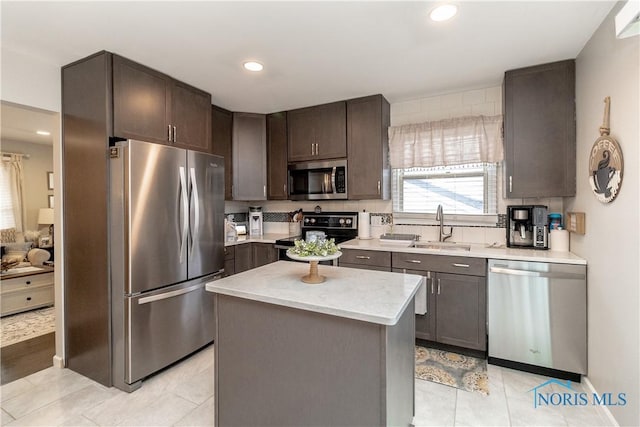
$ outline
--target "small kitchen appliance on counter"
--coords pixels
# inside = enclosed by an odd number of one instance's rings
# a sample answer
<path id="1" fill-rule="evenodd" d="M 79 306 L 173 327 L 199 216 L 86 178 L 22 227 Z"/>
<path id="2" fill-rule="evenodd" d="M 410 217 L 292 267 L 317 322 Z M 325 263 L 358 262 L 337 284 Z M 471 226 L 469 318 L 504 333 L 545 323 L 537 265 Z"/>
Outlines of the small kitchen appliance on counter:
<path id="1" fill-rule="evenodd" d="M 508 247 L 534 248 L 537 249 L 548 249 L 548 210 L 546 206 L 540 205 L 511 205 L 507 207 L 507 220 L 506 239 Z"/>
<path id="2" fill-rule="evenodd" d="M 257 206 L 253 206 L 249 208 L 249 234 L 251 237 L 256 236 L 261 236 L 263 233 L 263 216 L 261 207 Z"/>

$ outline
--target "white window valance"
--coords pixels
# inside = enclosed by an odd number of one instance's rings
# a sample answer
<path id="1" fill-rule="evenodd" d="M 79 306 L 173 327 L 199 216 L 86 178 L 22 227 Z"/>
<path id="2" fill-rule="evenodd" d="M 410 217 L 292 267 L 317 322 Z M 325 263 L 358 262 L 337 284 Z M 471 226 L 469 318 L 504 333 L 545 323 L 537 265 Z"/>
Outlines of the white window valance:
<path id="1" fill-rule="evenodd" d="M 2 154 L 0 165 L 0 229 L 14 229 L 18 232 L 22 232 L 25 222 L 24 187 L 24 175 L 23 170 L 22 155 L 18 154 Z"/>
<path id="2" fill-rule="evenodd" d="M 502 115 L 494 116 L 470 116 L 413 124 L 389 127 L 389 136 L 390 164 L 392 168 L 404 168 L 446 166 L 476 163 L 496 163 L 503 160 L 502 128 Z"/>

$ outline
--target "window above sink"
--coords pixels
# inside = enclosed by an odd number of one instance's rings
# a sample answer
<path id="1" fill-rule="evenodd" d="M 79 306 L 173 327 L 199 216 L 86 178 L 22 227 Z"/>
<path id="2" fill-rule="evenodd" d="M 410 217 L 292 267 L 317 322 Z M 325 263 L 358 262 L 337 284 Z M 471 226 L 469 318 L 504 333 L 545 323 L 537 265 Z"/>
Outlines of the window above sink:
<path id="1" fill-rule="evenodd" d="M 425 168 L 394 169 L 392 188 L 394 214 L 399 213 L 435 213 L 438 205 L 442 205 L 446 213 L 450 215 L 481 215 L 497 213 L 497 181 L 496 164 L 478 164 Z"/>

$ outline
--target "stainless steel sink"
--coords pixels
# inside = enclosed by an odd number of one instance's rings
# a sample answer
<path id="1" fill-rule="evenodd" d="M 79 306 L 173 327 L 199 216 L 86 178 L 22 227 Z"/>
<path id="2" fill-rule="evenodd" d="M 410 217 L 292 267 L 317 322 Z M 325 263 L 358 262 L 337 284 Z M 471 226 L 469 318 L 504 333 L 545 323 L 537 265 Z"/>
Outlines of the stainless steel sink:
<path id="1" fill-rule="evenodd" d="M 413 244 L 413 247 L 418 248 L 437 250 L 446 250 L 469 251 L 471 249 L 470 245 L 463 244 L 451 242 L 422 242 L 418 241 Z"/>

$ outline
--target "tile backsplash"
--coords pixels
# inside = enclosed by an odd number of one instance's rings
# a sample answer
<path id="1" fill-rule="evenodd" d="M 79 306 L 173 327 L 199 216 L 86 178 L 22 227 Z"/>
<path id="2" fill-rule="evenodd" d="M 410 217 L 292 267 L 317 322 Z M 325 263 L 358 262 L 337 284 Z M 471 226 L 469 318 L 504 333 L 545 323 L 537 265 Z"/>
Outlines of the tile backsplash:
<path id="1" fill-rule="evenodd" d="M 351 201 L 339 202 L 333 201 L 319 202 L 265 201 L 260 202 L 263 208 L 264 228 L 265 233 L 288 234 L 288 213 L 301 208 L 306 212 L 313 211 L 316 206 L 320 206 L 323 211 L 360 211 L 364 209 L 371 212 L 371 235 L 377 237 L 384 233 L 407 233 L 420 235 L 422 240 L 437 240 L 439 228 L 431 222 L 420 225 L 414 225 L 402 224 L 398 221 L 394 222 L 390 201 L 371 201 Z M 453 235 L 449 241 L 471 243 L 493 243 L 504 244 L 506 240 L 506 214 L 500 214 L 497 224 L 473 226 L 453 226 Z M 249 206 L 256 206 L 257 202 L 227 202 L 225 213 L 234 215 L 236 222 L 246 221 Z"/>

